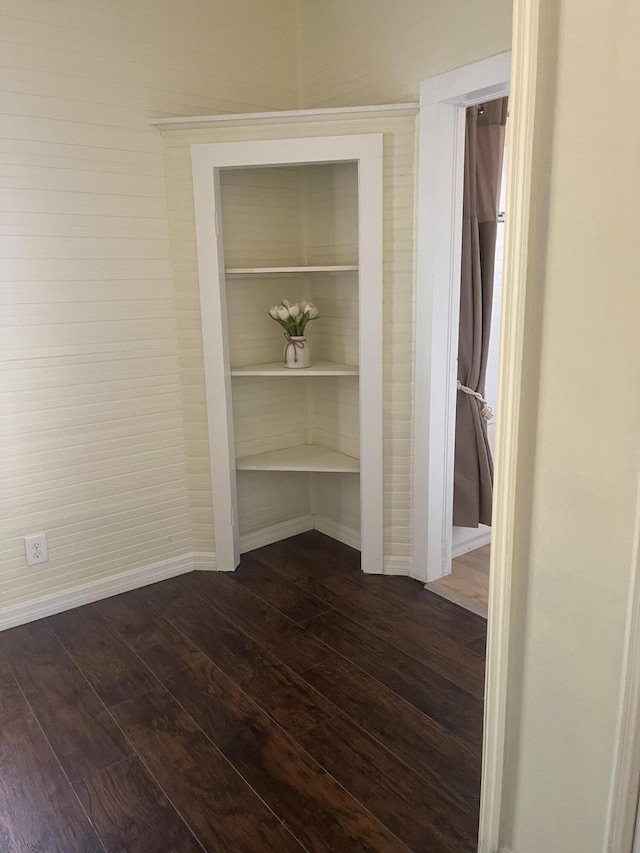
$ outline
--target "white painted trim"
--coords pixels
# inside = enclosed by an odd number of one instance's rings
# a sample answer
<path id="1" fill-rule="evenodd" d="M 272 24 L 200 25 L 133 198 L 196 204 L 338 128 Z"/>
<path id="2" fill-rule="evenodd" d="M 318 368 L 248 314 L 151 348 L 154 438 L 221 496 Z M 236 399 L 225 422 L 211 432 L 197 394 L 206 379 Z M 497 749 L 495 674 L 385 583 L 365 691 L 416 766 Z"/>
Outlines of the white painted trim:
<path id="1" fill-rule="evenodd" d="M 313 515 L 313 528 L 326 535 L 336 540 L 357 550 L 360 550 L 361 544 L 361 539 L 360 532 L 325 516 L 317 515 Z"/>
<path id="2" fill-rule="evenodd" d="M 419 142 L 416 310 L 421 332 L 415 341 L 414 436 L 426 436 L 428 440 L 414 441 L 413 512 L 414 547 L 413 561 L 416 577 L 430 582 L 450 573 L 452 556 L 453 480 L 461 254 L 465 113 L 466 107 L 480 101 L 505 95 L 509 93 L 510 53 L 505 53 L 422 82 L 420 94 L 420 133 Z"/>
<path id="3" fill-rule="evenodd" d="M 211 167 L 207 146 L 191 146 L 192 173 L 193 179 L 201 314 L 210 454 L 210 472 L 212 487 L 213 516 L 217 561 L 221 569 L 227 571 L 237 567 L 240 558 L 238 525 L 236 519 L 236 479 L 231 380 L 229 357 L 225 286 L 215 286 L 224 280 L 224 259 L 221 220 L 215 203 L 220 196 L 219 171 Z M 211 365 L 219 365 L 218 369 L 212 369 Z"/>
<path id="4" fill-rule="evenodd" d="M 473 104 L 501 97 L 509 92 L 505 90 L 504 83 L 510 80 L 511 52 L 508 51 L 428 79 L 421 83 L 420 92 L 420 109 L 430 104 L 449 103 L 465 108 Z"/>
<path id="5" fill-rule="evenodd" d="M 640 788 L 640 482 L 639 478 L 636 508 L 636 516 L 631 564 L 625 639 L 625 655 L 622 673 L 619 705 L 620 711 L 616 736 L 616 758 L 611 781 L 604 849 L 609 853 L 629 853 L 632 846 L 634 851 L 640 850 L 640 830 L 636 826 Z"/>
<path id="6" fill-rule="evenodd" d="M 454 559 L 486 545 L 490 544 L 491 540 L 491 529 L 486 529 L 484 527 L 472 531 L 461 540 L 452 544 L 452 558 Z"/>
<path id="7" fill-rule="evenodd" d="M 64 590 L 42 596 L 30 601 L 0 609 L 0 631 L 56 614 L 77 607 L 193 571 L 195 554 L 187 554 L 99 579 Z"/>
<path id="8" fill-rule="evenodd" d="M 203 189 L 209 191 L 211 186 L 211 175 L 214 170 L 260 166 L 280 166 L 351 161 L 359 161 L 370 158 L 375 160 L 382 158 L 382 134 L 373 133 L 336 136 L 283 138 L 247 140 L 235 142 L 197 143 L 190 146 L 192 159 L 207 165 L 206 180 L 197 188 L 199 196 L 206 194 Z M 358 265 L 362 273 L 362 264 Z"/>
<path id="9" fill-rule="evenodd" d="M 517 499 L 521 406 L 521 387 L 529 247 L 529 230 L 538 48 L 539 0 L 515 0 L 514 12 L 512 76 L 510 106 L 510 141 L 507 181 L 507 203 L 509 214 L 506 225 L 504 279 L 508 286 L 504 288 L 501 323 L 499 381 L 497 406 L 500 414 L 496 435 L 495 472 L 488 622 L 488 632 L 479 841 L 479 853 L 493 853 L 500 848 L 500 830 L 502 813 L 510 635 L 512 574 L 514 563 L 515 510 Z"/>
<path id="10" fill-rule="evenodd" d="M 240 536 L 240 553 L 243 554 L 310 530 L 314 530 L 314 520 L 312 515 L 307 514 Z"/>
<path id="11" fill-rule="evenodd" d="M 379 145 L 375 156 L 360 157 L 358 172 L 359 291 L 359 422 L 360 444 L 360 491 L 361 511 L 360 530 L 362 571 L 366 573 L 382 573 L 384 548 L 383 537 L 383 421 L 382 413 L 383 373 L 382 355 L 383 339 L 383 149 L 381 134 L 377 136 Z"/>
<path id="12" fill-rule="evenodd" d="M 464 109 L 447 104 L 439 103 L 425 106 L 420 115 L 420 143 L 418 185 L 418 236 L 416 298 L 416 314 L 421 332 L 415 340 L 414 435 L 424 437 L 414 445 L 413 562 L 423 581 L 433 581 L 450 572 L 453 492 L 453 453 L 455 433 L 456 376 L 462 225 L 462 185 L 464 146 Z"/>
<path id="13" fill-rule="evenodd" d="M 224 114 L 200 116 L 186 116 L 150 119 L 147 123 L 164 132 L 170 131 L 215 128 L 227 125 L 237 126 L 250 125 L 258 125 L 291 124 L 309 121 L 315 122 L 324 121 L 364 120 L 370 118 L 416 116 L 419 104 L 412 102 L 407 103 L 350 107 L 308 109 L 288 111 Z"/>
<path id="14" fill-rule="evenodd" d="M 191 144 L 191 150 L 197 233 L 199 277 L 209 437 L 215 535 L 218 568 L 232 570 L 239 563 L 239 544 L 236 523 L 236 475 L 231 394 L 231 374 L 228 355 L 219 173 L 222 168 L 233 168 L 356 161 L 358 165 L 360 326 L 360 475 L 362 548 L 362 570 L 380 574 L 383 569 L 383 495 L 382 472 L 383 445 L 382 392 L 382 256 L 383 234 L 382 208 L 383 166 L 383 136 L 380 132 L 337 136 L 269 139 L 226 143 Z"/>

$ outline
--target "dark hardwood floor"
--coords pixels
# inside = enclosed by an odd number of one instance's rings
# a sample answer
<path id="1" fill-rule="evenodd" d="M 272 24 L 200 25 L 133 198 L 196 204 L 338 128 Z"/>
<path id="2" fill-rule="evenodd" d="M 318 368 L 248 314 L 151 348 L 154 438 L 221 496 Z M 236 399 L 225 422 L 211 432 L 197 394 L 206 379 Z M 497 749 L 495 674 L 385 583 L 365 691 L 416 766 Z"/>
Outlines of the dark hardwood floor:
<path id="1" fill-rule="evenodd" d="M 427 591 L 415 580 L 361 574 L 358 553 L 314 531 L 247 554 L 235 574 L 193 573 L 0 633 L 0 850 L 7 853 L 184 853 L 204 850 L 261 853 L 299 851 L 423 851 L 427 853 L 464 853 L 476 850 L 480 777 L 485 621 Z"/>

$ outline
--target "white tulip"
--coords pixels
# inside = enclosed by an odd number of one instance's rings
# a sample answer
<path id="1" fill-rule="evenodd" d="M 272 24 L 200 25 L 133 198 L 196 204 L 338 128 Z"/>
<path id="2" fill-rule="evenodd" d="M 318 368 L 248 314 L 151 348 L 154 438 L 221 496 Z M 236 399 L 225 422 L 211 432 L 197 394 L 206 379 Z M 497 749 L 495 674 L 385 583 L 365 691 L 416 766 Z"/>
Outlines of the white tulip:
<path id="1" fill-rule="evenodd" d="M 277 313 L 280 320 L 285 321 L 290 317 L 288 308 L 284 306 L 277 308 Z"/>
<path id="2" fill-rule="evenodd" d="M 310 320 L 315 319 L 319 316 L 319 311 L 317 307 L 311 303 L 308 307 L 308 316 Z"/>
<path id="3" fill-rule="evenodd" d="M 274 319 L 278 319 L 278 306 L 273 306 L 269 308 L 269 315 Z"/>
<path id="4" fill-rule="evenodd" d="M 309 303 L 307 303 L 305 299 L 300 302 L 300 309 L 302 314 L 307 313 L 309 308 Z"/>
<path id="5" fill-rule="evenodd" d="M 292 318 L 296 318 L 301 313 L 298 304 L 294 304 L 289 306 L 288 307 L 289 313 Z"/>
<path id="6" fill-rule="evenodd" d="M 287 299 L 283 299 L 281 304 L 287 308 L 289 308 L 291 304 L 289 300 Z"/>

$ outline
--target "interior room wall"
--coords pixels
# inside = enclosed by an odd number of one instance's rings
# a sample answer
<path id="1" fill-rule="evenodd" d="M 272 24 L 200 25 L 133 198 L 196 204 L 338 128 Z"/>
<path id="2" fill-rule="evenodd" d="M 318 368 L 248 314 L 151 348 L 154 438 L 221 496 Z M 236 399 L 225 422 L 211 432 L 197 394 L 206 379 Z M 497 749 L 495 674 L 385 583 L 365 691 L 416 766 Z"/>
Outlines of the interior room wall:
<path id="1" fill-rule="evenodd" d="M 409 308 L 413 297 L 413 245 L 415 116 L 396 118 L 368 118 L 265 126 L 173 131 L 164 134 L 173 265 L 178 299 L 177 308 L 178 343 L 183 372 L 186 450 L 189 463 L 189 486 L 194 508 L 194 539 L 196 551 L 208 553 L 214 549 L 207 436 L 207 420 L 202 353 L 190 144 L 239 141 L 260 138 L 330 136 L 351 133 L 384 133 L 384 177 L 383 220 L 385 252 L 383 402 L 385 456 L 383 461 L 385 481 L 385 556 L 407 572 L 411 553 L 411 404 L 413 315 Z M 325 478 L 315 477 L 311 487 L 312 509 L 357 532 L 356 478 L 340 477 L 340 500 L 330 502 Z M 324 399 L 324 421 L 317 420 L 316 438 L 330 446 L 327 435 L 338 406 L 345 417 L 345 430 L 337 438 L 336 446 L 348 453 L 358 452 L 354 413 L 345 398 L 350 376 L 335 385 L 338 393 Z M 340 289 L 354 284 L 350 275 L 314 285 L 314 293 L 323 289 L 332 299 L 316 297 L 321 310 L 338 319 L 347 332 L 354 315 L 351 299 L 340 298 Z M 327 357 L 344 357 L 348 364 L 358 361 L 351 338 L 332 353 L 322 341 L 322 320 L 309 331 L 313 347 L 316 340 Z M 354 186 L 347 166 L 340 170 L 340 190 Z M 278 290 L 269 291 L 270 298 L 278 302 L 292 285 L 281 281 Z M 314 259 L 320 259 L 323 246 L 310 241 L 309 247 Z M 353 261 L 351 241 L 341 247 L 345 260 Z M 289 512 L 294 504 L 282 502 L 278 511 Z M 312 223 L 316 214 L 312 203 L 309 218 Z"/>
<path id="2" fill-rule="evenodd" d="M 514 603 L 511 622 L 512 675 L 506 732 L 508 740 L 503 839 L 507 849 L 519 853 L 601 853 L 610 849 L 606 833 L 610 786 L 615 758 L 626 611 L 629 595 L 640 450 L 640 338 L 638 334 L 640 246 L 637 236 L 637 155 L 640 148 L 640 114 L 633 108 L 640 71 L 640 10 L 636 4 L 563 0 L 541 0 L 542 11 L 533 168 L 533 196 L 521 421 L 523 425 L 517 513 Z"/>
<path id="3" fill-rule="evenodd" d="M 508 50 L 511 45 L 511 0 L 484 0 L 470 3 L 465 0 L 346 0 L 301 0 L 301 89 L 305 107 L 351 105 L 417 101 L 420 80 Z"/>
<path id="4" fill-rule="evenodd" d="M 167 215 L 165 172 L 160 134 L 145 123 L 153 116 L 296 108 L 298 101 L 295 34 L 297 3 L 293 0 L 185 0 L 177 6 L 164 0 L 98 0 L 89 4 L 67 1 L 5 0 L 2 25 L 2 209 L 0 213 L 3 424 L 0 545 L 0 600 L 4 608 L 193 550 L 192 515 L 198 504 L 211 509 L 206 489 L 189 499 Z M 49 562 L 26 568 L 22 536 L 42 531 L 48 534 Z M 181 366 L 188 379 L 192 356 L 187 345 Z M 191 350 L 199 346 L 199 322 L 193 324 Z M 193 403 L 186 399 L 187 422 Z"/>

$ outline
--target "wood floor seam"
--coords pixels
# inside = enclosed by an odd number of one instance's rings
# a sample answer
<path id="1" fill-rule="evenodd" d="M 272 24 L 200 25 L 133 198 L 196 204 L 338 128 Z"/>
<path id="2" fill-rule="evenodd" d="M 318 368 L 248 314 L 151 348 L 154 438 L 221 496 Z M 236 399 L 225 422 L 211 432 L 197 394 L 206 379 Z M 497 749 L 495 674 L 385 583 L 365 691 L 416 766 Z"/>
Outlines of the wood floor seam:
<path id="1" fill-rule="evenodd" d="M 394 648 L 398 652 L 406 655 L 419 663 L 424 664 L 424 661 L 420 659 L 417 655 L 411 653 L 397 645 L 368 626 L 342 610 L 340 610 L 337 608 L 332 608 L 344 616 L 357 624 L 364 630 L 368 631 Z"/>
<path id="2" fill-rule="evenodd" d="M 156 673 L 154 673 L 163 689 L 166 690 L 173 700 L 189 718 L 220 756 L 228 764 L 230 768 L 264 804 L 266 808 L 270 811 L 279 822 L 284 825 L 283 819 L 279 817 L 261 797 L 237 769 L 233 765 L 219 748 L 193 718 L 180 702 L 178 698 L 171 691 L 163 679 Z M 143 757 L 133 744 L 131 745 L 135 753 L 145 767 L 152 778 L 179 815 L 184 820 L 176 806 L 155 776 Z M 175 626 L 167 616 L 158 611 L 162 619 L 166 621 L 179 634 L 186 637 L 183 631 L 179 628 Z M 140 697 L 132 697 L 111 707 L 114 711 L 119 707 L 125 705 Z M 137 651 L 131 645 L 126 638 L 118 634 L 123 642 L 131 649 L 132 653 L 139 658 Z M 184 821 L 187 826 L 196 839 L 198 843 L 206 853 L 206 849 L 202 845 L 190 826 Z M 128 742 L 130 741 L 125 732 L 119 724 L 116 718 L 114 721 Z M 204 651 L 200 650 L 203 655 L 209 657 Z M 155 607 L 152 603 L 151 607 L 155 610 Z M 215 661 L 211 662 L 215 665 Z M 188 665 L 183 668 L 188 668 Z"/>
<path id="3" fill-rule="evenodd" d="M 109 853 L 105 845 L 98 832 L 86 811 L 74 787 L 73 783 L 68 776 L 60 760 L 43 727 L 28 698 L 23 691 L 23 695 L 28 708 L 40 730 L 44 739 L 48 745 L 59 767 L 61 773 L 64 777 L 70 790 L 75 798 L 88 823 L 92 828 L 96 836 L 98 841 L 105 853 Z"/>

